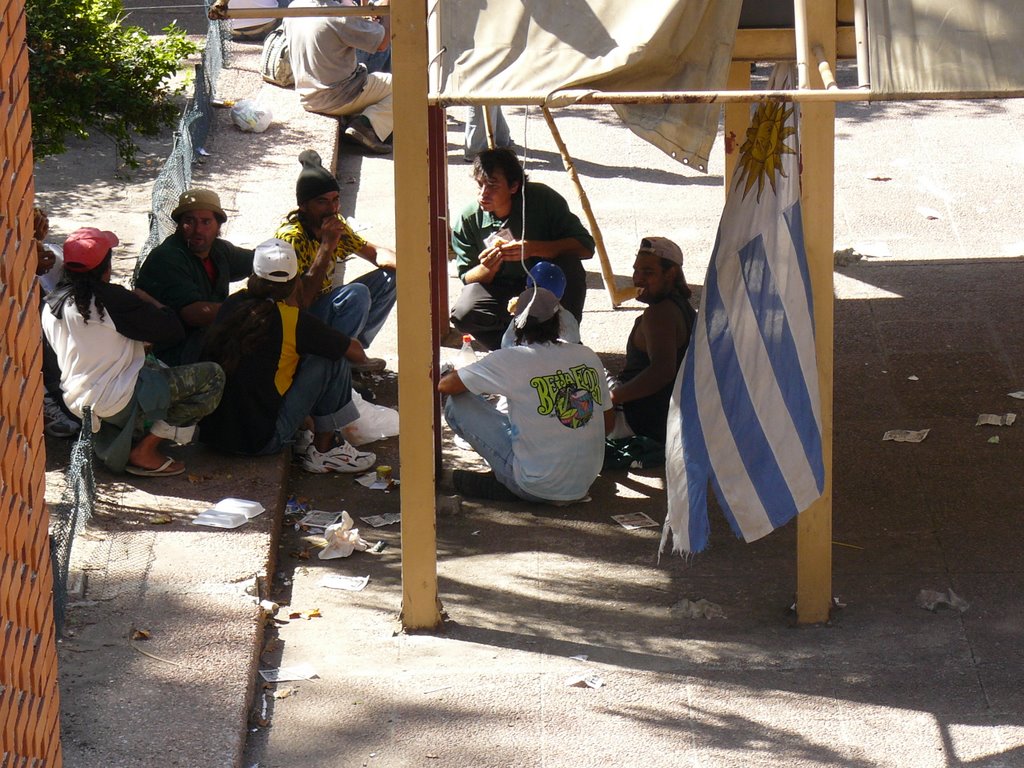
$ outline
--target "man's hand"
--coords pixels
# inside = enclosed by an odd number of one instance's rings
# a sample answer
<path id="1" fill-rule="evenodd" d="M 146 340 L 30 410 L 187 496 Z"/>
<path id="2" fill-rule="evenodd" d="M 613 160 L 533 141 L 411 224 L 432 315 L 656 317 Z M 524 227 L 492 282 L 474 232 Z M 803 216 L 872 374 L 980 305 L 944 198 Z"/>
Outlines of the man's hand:
<path id="1" fill-rule="evenodd" d="M 43 275 L 47 273 L 52 269 L 56 262 L 56 255 L 51 251 L 45 247 L 42 241 L 37 239 L 36 243 L 37 261 L 35 275 Z"/>
<path id="2" fill-rule="evenodd" d="M 529 257 L 527 250 L 527 240 L 515 240 L 517 241 L 506 242 L 497 246 L 497 249 L 501 255 L 503 261 L 512 262 L 519 262 Z"/>
<path id="3" fill-rule="evenodd" d="M 353 338 L 350 343 L 344 355 L 347 360 L 352 363 L 365 363 L 368 359 L 363 346 L 358 340 Z"/>
<path id="4" fill-rule="evenodd" d="M 323 220 L 321 224 L 320 239 L 322 246 L 325 246 L 330 253 L 333 253 L 339 242 L 344 230 L 343 222 L 336 216 L 329 216 Z"/>

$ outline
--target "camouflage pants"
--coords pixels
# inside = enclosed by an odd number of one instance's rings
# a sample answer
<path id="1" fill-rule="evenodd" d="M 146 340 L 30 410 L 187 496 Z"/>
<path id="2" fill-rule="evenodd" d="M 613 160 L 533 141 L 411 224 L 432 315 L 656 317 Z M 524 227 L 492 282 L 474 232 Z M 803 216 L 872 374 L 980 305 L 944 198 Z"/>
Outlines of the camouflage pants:
<path id="1" fill-rule="evenodd" d="M 164 421 L 173 426 L 191 426 L 216 409 L 220 401 L 225 382 L 225 374 L 218 364 L 210 362 L 205 362 L 160 369 L 166 378 L 170 392 L 170 401 Z"/>

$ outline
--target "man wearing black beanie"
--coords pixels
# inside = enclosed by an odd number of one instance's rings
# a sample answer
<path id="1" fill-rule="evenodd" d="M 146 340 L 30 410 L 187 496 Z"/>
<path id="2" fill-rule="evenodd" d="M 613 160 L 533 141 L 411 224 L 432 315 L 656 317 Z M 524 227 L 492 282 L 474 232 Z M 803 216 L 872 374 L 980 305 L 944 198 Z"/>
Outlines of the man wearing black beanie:
<path id="1" fill-rule="evenodd" d="M 340 188 L 334 175 L 322 165 L 321 157 L 314 150 L 304 150 L 298 158 L 302 167 L 296 183 L 297 209 L 291 211 L 274 236 L 289 243 L 296 251 L 300 275 L 295 297 L 302 308 L 306 308 L 328 325 L 369 347 L 386 320 L 396 300 L 395 252 L 390 249 L 370 243 L 355 233 L 339 214 Z M 355 253 L 378 268 L 343 285 L 344 262 Z M 352 365 L 356 372 L 382 371 L 386 364 L 383 359 L 369 358 L 366 363 Z"/>

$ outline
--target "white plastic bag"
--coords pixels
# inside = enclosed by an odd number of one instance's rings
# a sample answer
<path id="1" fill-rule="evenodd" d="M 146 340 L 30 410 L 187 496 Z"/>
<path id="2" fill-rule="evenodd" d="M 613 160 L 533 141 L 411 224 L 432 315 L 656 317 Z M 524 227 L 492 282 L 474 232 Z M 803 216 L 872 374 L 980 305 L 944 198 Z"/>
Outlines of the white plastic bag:
<path id="1" fill-rule="evenodd" d="M 273 118 L 270 109 L 265 107 L 250 99 L 243 99 L 236 102 L 231 109 L 231 116 L 233 121 L 238 128 L 247 132 L 262 133 L 269 127 Z"/>
<path id="2" fill-rule="evenodd" d="M 399 413 L 394 409 L 366 402 L 357 392 L 353 391 L 352 398 L 359 412 L 359 418 L 344 427 L 342 433 L 346 440 L 354 446 L 359 446 L 398 435 L 399 429 Z"/>
<path id="3" fill-rule="evenodd" d="M 341 521 L 327 527 L 324 534 L 327 544 L 318 554 L 319 559 L 332 559 L 350 556 L 354 550 L 365 551 L 371 545 L 359 536 L 359 530 L 352 527 L 354 523 L 348 512 L 343 512 Z"/>

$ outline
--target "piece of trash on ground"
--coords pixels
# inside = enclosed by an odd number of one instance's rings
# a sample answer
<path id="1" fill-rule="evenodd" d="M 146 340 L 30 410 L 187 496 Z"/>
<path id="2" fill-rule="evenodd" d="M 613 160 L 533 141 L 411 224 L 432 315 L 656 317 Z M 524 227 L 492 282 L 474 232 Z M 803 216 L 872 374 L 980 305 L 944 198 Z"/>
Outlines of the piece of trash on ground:
<path id="1" fill-rule="evenodd" d="M 323 577 L 318 586 L 334 589 L 357 592 L 362 590 L 367 586 L 369 579 L 369 575 L 363 576 L 350 576 L 339 574 L 328 574 Z"/>
<path id="2" fill-rule="evenodd" d="M 991 436 L 987 441 L 988 443 L 993 444 L 997 444 L 1000 442 L 1000 438 L 997 436 Z"/>
<path id="3" fill-rule="evenodd" d="M 924 206 L 917 206 L 916 211 L 927 219 L 930 220 L 940 220 L 941 216 L 940 212 L 932 208 Z"/>
<path id="4" fill-rule="evenodd" d="M 628 530 L 652 527 L 660 527 L 660 524 L 645 513 L 640 512 L 610 516 L 623 527 Z"/>
<path id="5" fill-rule="evenodd" d="M 353 527 L 353 521 L 348 512 L 342 512 L 342 520 L 325 528 L 324 536 L 326 540 L 326 546 L 318 554 L 319 559 L 331 559 L 350 556 L 354 550 L 364 551 L 370 548 L 370 544 L 359 535 L 359 530 Z"/>
<path id="6" fill-rule="evenodd" d="M 948 607 L 963 613 L 969 608 L 969 603 L 959 596 L 950 588 L 947 592 L 942 592 L 924 589 L 920 591 L 917 597 L 917 602 L 918 606 L 927 610 L 934 612 L 941 608 Z"/>
<path id="7" fill-rule="evenodd" d="M 603 679 L 597 675 L 593 674 L 584 674 L 580 675 L 573 675 L 566 679 L 565 685 L 571 687 L 575 687 L 595 689 L 601 688 L 604 684 Z"/>
<path id="8" fill-rule="evenodd" d="M 911 375 L 907 377 L 909 381 L 919 381 L 919 377 L 915 375 Z"/>
<path id="9" fill-rule="evenodd" d="M 1020 399 L 1024 400 L 1024 390 L 1019 390 L 1017 391 L 1008 393 L 1008 396 L 1016 399 Z"/>
<path id="10" fill-rule="evenodd" d="M 244 514 L 248 520 L 261 515 L 265 510 L 264 506 L 257 501 L 230 497 L 221 500 L 214 505 L 213 509 L 226 512 L 234 512 Z"/>
<path id="11" fill-rule="evenodd" d="M 693 601 L 685 598 L 669 608 L 671 615 L 684 618 L 689 618 L 693 619 L 700 618 L 725 618 L 724 612 L 720 605 L 711 602 L 703 598 Z"/>
<path id="12" fill-rule="evenodd" d="M 394 524 L 400 522 L 401 518 L 401 513 L 384 513 L 384 514 L 361 517 L 362 522 L 376 528 Z"/>
<path id="13" fill-rule="evenodd" d="M 270 694 L 273 699 L 278 700 L 287 698 L 294 694 L 297 694 L 300 689 L 295 687 L 288 687 L 286 688 L 282 688 L 271 692 Z"/>
<path id="14" fill-rule="evenodd" d="M 1016 420 L 1016 413 L 994 414 L 987 414 L 983 413 L 978 416 L 975 426 L 989 425 L 996 426 L 1011 426 Z"/>
<path id="15" fill-rule="evenodd" d="M 862 259 L 863 255 L 857 252 L 853 247 L 834 251 L 834 265 L 840 267 L 847 266 Z"/>
<path id="16" fill-rule="evenodd" d="M 571 655 L 570 659 L 581 661 L 587 661 L 588 659 L 588 655 L 586 654 L 580 654 L 572 656 Z"/>
<path id="17" fill-rule="evenodd" d="M 343 512 L 332 512 L 320 510 L 311 510 L 303 518 L 298 521 L 299 525 L 311 528 L 325 528 L 338 522 L 342 519 Z"/>
<path id="18" fill-rule="evenodd" d="M 304 611 L 291 611 L 288 615 L 288 619 L 303 619 L 310 620 L 314 618 L 321 618 L 322 614 L 318 608 L 315 607 Z"/>
<path id="19" fill-rule="evenodd" d="M 381 490 L 386 491 L 400 484 L 399 480 L 393 478 L 385 480 L 381 479 L 375 470 L 360 476 L 356 477 L 356 482 L 365 487 L 371 490 Z"/>
<path id="20" fill-rule="evenodd" d="M 217 510 L 212 508 L 204 511 L 197 515 L 191 522 L 193 524 L 225 529 L 234 529 L 248 522 L 248 519 L 244 513 Z"/>
<path id="21" fill-rule="evenodd" d="M 388 546 L 388 542 L 381 540 L 365 551 L 370 554 L 379 554 L 383 552 Z"/>
<path id="22" fill-rule="evenodd" d="M 259 670 L 259 674 L 265 681 L 270 683 L 296 681 L 303 680 L 311 680 L 317 676 L 315 668 L 309 663 L 294 665 L 270 669 L 263 669 Z"/>
<path id="23" fill-rule="evenodd" d="M 918 443 L 922 442 L 927 436 L 931 429 L 916 430 L 896 429 L 886 431 L 883 436 L 882 440 L 899 442 Z"/>

